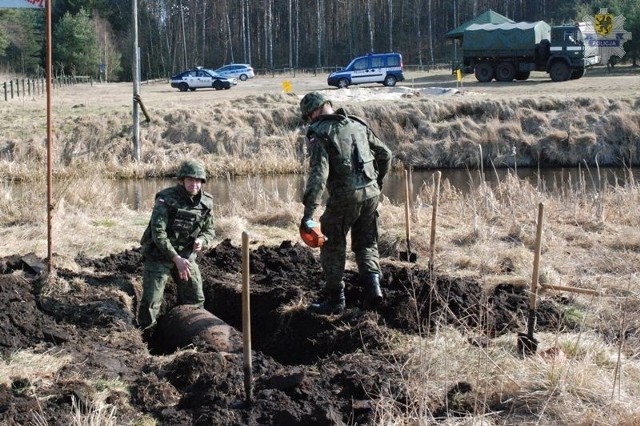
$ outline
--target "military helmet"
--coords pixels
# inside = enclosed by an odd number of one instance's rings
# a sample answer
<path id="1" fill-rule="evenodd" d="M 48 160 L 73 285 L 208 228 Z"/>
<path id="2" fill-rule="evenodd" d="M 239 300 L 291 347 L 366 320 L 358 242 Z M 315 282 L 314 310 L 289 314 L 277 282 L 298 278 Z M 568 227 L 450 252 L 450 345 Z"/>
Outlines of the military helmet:
<path id="1" fill-rule="evenodd" d="M 206 182 L 206 174 L 204 166 L 199 162 L 195 160 L 185 160 L 180 166 L 177 173 L 177 179 L 183 179 L 186 177 L 190 177 L 196 179 L 200 179 L 203 183 Z"/>
<path id="2" fill-rule="evenodd" d="M 310 92 L 303 97 L 300 103 L 301 116 L 304 121 L 307 121 L 312 112 L 318 108 L 322 107 L 326 103 L 330 103 L 332 102 L 322 94 L 318 92 Z"/>

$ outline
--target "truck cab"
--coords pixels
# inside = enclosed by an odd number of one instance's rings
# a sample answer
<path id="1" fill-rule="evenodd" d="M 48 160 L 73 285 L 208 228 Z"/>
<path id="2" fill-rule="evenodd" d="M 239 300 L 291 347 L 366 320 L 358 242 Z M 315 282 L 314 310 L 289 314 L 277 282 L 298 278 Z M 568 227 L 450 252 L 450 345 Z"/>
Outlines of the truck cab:
<path id="1" fill-rule="evenodd" d="M 580 78 L 584 75 L 586 69 L 590 64 L 585 58 L 585 52 L 584 37 L 582 32 L 578 26 L 574 25 L 563 25 L 551 27 L 551 38 L 549 48 L 549 54 L 546 67 L 553 81 L 563 81 Z"/>

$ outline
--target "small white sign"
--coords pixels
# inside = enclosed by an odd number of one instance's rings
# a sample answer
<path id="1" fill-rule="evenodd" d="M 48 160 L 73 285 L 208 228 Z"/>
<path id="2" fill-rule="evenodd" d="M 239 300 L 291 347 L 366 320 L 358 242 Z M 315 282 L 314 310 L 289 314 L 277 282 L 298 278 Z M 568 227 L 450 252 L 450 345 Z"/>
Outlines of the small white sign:
<path id="1" fill-rule="evenodd" d="M 0 0 L 0 9 L 3 8 L 45 8 L 45 0 Z"/>

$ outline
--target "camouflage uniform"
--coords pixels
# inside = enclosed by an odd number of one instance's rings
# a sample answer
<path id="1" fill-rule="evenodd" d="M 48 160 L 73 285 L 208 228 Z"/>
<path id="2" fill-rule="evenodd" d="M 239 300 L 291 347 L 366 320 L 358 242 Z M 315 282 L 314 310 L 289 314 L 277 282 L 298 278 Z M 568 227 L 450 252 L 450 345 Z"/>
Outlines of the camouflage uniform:
<path id="1" fill-rule="evenodd" d="M 351 230 L 351 248 L 354 253 L 361 278 L 365 283 L 369 280 L 375 280 L 379 292 L 380 263 L 377 243 L 378 235 L 378 216 L 377 209 L 382 181 L 389 169 L 392 155 L 390 150 L 373 132 L 362 119 L 347 115 L 343 109 L 339 109 L 333 114 L 321 115 L 309 128 L 307 134 L 310 157 L 310 172 L 302 200 L 305 207 L 303 220 L 311 218 L 321 201 L 325 186 L 329 195 L 325 210 L 320 219 L 321 229 L 327 240 L 321 248 L 320 258 L 326 283 L 325 291 L 329 297 L 338 297 L 344 306 L 344 286 L 343 277 L 345 265 L 347 233 Z"/>
<path id="2" fill-rule="evenodd" d="M 143 292 L 139 310 L 138 323 L 142 329 L 154 325 L 163 299 L 164 288 L 170 274 L 177 285 L 179 303 L 202 307 L 205 301 L 199 267 L 195 261 L 195 256 L 191 256 L 194 240 L 200 239 L 204 247 L 208 246 L 215 236 L 212 216 L 213 200 L 211 195 L 201 190 L 196 196 L 190 197 L 182 184 L 159 191 L 155 198 L 155 203 L 149 224 L 143 235 L 141 242 L 144 259 Z M 191 259 L 191 278 L 186 281 L 180 279 L 177 268 L 172 260 L 177 255 Z"/>

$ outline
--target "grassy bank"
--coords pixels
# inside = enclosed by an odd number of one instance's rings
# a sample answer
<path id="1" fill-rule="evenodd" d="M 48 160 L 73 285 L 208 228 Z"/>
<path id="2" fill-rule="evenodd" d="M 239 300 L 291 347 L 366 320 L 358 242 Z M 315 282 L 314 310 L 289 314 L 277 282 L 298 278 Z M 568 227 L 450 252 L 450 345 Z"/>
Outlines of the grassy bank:
<path id="1" fill-rule="evenodd" d="M 640 165 L 640 99 L 632 95 L 612 97 L 578 95 L 572 96 L 531 96 L 493 97 L 477 91 L 462 90 L 446 96 L 427 96 L 416 83 L 392 99 L 385 98 L 381 88 L 352 88 L 349 92 L 327 91 L 326 95 L 351 113 L 365 118 L 376 132 L 394 151 L 398 167 L 409 165 L 418 168 L 477 168 L 481 163 L 488 167 L 519 166 Z M 54 135 L 52 147 L 53 168 L 56 176 L 99 174 L 107 178 L 135 178 L 173 175 L 180 160 L 193 156 L 201 158 L 212 176 L 282 173 L 300 173 L 305 170 L 304 147 L 304 125 L 299 118 L 299 96 L 293 94 L 266 93 L 234 99 L 205 100 L 198 104 L 188 104 L 191 100 L 154 103 L 152 121 L 141 123 L 141 162 L 132 161 L 131 120 L 130 105 L 120 99 L 98 103 L 78 99 L 78 94 L 55 109 L 53 124 Z M 3 122 L 3 134 L 0 143 L 0 180 L 28 180 L 45 170 L 47 154 L 45 113 L 39 101 L 27 101 L 0 105 L 0 118 Z"/>

